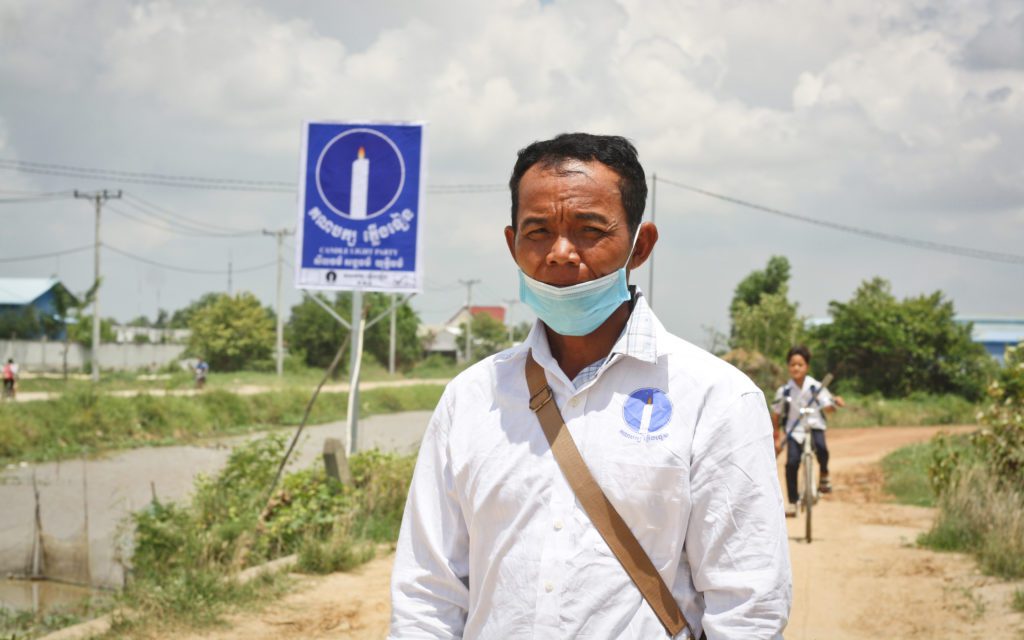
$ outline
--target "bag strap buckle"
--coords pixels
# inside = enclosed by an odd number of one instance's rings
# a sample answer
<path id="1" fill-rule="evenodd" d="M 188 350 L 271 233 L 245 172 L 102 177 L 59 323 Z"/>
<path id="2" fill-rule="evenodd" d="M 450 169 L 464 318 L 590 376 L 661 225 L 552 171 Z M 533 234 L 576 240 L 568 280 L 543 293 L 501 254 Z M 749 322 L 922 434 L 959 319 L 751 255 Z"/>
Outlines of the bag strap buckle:
<path id="1" fill-rule="evenodd" d="M 553 400 L 553 394 L 549 386 L 545 385 L 544 387 L 530 398 L 529 406 L 534 413 L 537 413 L 544 405 Z"/>

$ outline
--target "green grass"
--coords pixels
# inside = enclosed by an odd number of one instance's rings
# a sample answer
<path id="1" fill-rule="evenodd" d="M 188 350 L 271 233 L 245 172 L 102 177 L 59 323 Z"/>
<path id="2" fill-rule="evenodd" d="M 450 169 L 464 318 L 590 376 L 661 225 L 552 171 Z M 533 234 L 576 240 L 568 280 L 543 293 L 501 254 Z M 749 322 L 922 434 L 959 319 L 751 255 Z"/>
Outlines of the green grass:
<path id="1" fill-rule="evenodd" d="M 951 395 L 940 395 L 914 394 L 905 398 L 885 398 L 877 395 L 861 396 L 842 394 L 847 406 L 830 415 L 828 419 L 829 427 L 914 426 L 977 424 L 979 406 L 959 396 Z"/>
<path id="2" fill-rule="evenodd" d="M 1024 494 L 1000 483 L 989 468 L 984 466 L 973 466 L 962 469 L 953 484 L 938 499 L 939 512 L 931 530 L 918 537 L 919 544 L 938 550 L 968 552 L 974 555 L 985 573 L 1011 579 L 1024 578 Z"/>
<path id="3" fill-rule="evenodd" d="M 298 424 L 309 398 L 311 390 L 289 389 L 244 396 L 213 388 L 195 396 L 150 396 L 115 397 L 86 388 L 61 395 L 56 400 L 0 404 L 0 464 L 18 461 L 41 461 L 59 459 L 106 450 L 187 442 L 211 436 L 236 434 Z M 360 395 L 360 416 L 368 415 L 434 408 L 444 389 L 439 384 L 365 390 Z M 310 417 L 311 425 L 344 419 L 347 409 L 347 393 L 329 393 L 319 395 Z"/>
<path id="4" fill-rule="evenodd" d="M 916 444 L 901 448 L 888 455 L 881 461 L 885 479 L 884 484 L 885 491 L 894 497 L 898 503 L 918 506 L 935 507 L 935 495 L 929 480 L 928 467 L 932 460 L 933 446 L 931 442 Z"/>

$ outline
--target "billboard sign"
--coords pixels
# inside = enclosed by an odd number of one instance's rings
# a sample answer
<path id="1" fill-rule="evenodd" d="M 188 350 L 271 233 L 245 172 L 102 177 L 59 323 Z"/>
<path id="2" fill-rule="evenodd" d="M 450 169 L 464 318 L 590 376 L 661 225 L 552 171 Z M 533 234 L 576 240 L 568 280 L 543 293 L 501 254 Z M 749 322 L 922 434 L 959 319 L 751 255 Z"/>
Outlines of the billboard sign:
<path id="1" fill-rule="evenodd" d="M 425 123 L 306 122 L 304 126 L 301 155 L 295 279 L 297 288 L 397 292 L 419 292 L 422 287 L 421 231 L 425 184 Z"/>

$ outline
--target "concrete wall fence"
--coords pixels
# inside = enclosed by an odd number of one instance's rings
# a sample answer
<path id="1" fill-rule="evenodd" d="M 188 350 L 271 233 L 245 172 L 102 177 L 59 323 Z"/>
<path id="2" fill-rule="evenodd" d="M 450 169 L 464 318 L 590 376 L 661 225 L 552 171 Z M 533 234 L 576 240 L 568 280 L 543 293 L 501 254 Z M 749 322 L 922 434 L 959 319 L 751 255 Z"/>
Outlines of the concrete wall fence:
<path id="1" fill-rule="evenodd" d="M 134 371 L 142 369 L 147 370 L 154 370 L 181 359 L 186 347 L 180 344 L 119 344 L 110 343 L 99 345 L 100 370 Z M 65 345 L 61 342 L 44 341 L 0 340 L 0 357 L 4 363 L 9 358 L 13 358 L 22 372 L 58 372 L 62 370 Z M 73 342 L 68 349 L 67 359 L 69 371 L 80 371 L 91 359 L 91 349 Z"/>

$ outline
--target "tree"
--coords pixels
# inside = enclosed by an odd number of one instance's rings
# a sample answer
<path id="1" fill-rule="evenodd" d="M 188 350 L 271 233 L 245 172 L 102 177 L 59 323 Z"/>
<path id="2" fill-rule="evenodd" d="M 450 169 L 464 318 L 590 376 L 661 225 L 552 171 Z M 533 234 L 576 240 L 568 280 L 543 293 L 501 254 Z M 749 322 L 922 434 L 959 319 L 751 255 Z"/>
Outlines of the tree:
<path id="1" fill-rule="evenodd" d="M 192 318 L 198 311 L 213 304 L 224 294 L 216 292 L 208 292 L 182 309 L 177 310 L 172 314 L 168 324 L 169 328 L 178 329 L 190 328 Z"/>
<path id="2" fill-rule="evenodd" d="M 797 313 L 797 305 L 787 299 L 790 268 L 788 260 L 781 256 L 772 256 L 764 270 L 755 270 L 743 279 L 737 286 L 730 306 L 731 326 L 730 344 L 732 348 L 761 353 L 773 360 L 781 360 L 792 345 L 797 342 L 802 331 L 802 322 Z"/>
<path id="3" fill-rule="evenodd" d="M 954 393 L 972 400 L 980 399 L 994 365 L 983 346 L 971 340 L 972 325 L 956 323 L 954 306 L 940 291 L 898 301 L 891 292 L 891 284 L 881 277 L 862 283 L 849 302 L 832 301 L 829 306 L 832 323 L 818 328 L 814 336 L 825 367 L 861 393 L 879 392 L 887 396 L 904 396 L 916 391 L 934 393 Z"/>
<path id="4" fill-rule="evenodd" d="M 299 304 L 292 307 L 285 334 L 290 350 L 304 352 L 306 365 L 323 368 L 329 364 L 349 332 L 314 301 L 306 298 Z M 417 335 L 420 319 L 406 301 L 396 308 L 396 366 L 406 370 L 422 357 L 422 348 Z M 390 344 L 390 320 L 386 315 L 364 332 L 364 355 L 370 355 L 383 365 L 388 365 Z M 368 293 L 363 296 L 367 322 L 372 320 L 391 307 L 391 295 L 380 293 Z M 351 311 L 351 292 L 340 292 L 327 304 L 342 318 L 349 322 Z M 344 371 L 347 366 L 347 358 L 342 358 L 338 371 Z"/>
<path id="5" fill-rule="evenodd" d="M 755 306 L 760 303 L 761 296 L 765 294 L 787 294 L 791 268 L 788 259 L 783 256 L 771 256 L 764 270 L 755 270 L 738 283 L 730 306 L 730 315 L 735 316 L 740 304 Z"/>
<path id="6" fill-rule="evenodd" d="M 408 369 L 423 356 L 423 349 L 417 334 L 420 320 L 415 311 L 406 302 L 399 305 L 396 309 L 396 368 Z M 364 352 L 373 355 L 382 365 L 387 366 L 389 362 L 390 342 L 390 325 L 389 318 L 386 314 L 381 320 L 364 332 Z M 381 293 L 371 293 L 364 296 L 364 303 L 367 309 L 367 321 L 372 320 L 389 309 L 392 303 L 390 295 Z"/>
<path id="7" fill-rule="evenodd" d="M 252 293 L 242 291 L 236 295 L 214 294 L 217 298 L 192 313 L 189 327 L 192 332 L 189 344 L 189 352 L 205 359 L 214 370 L 230 371 L 242 369 L 259 360 L 269 358 L 273 352 L 275 337 L 274 318 Z"/>
<path id="8" fill-rule="evenodd" d="M 34 307 L 26 306 L 27 307 L 7 309 L 0 312 L 0 339 L 35 339 L 41 331 L 40 319 L 37 311 Z"/>
<path id="9" fill-rule="evenodd" d="M 127 323 L 127 326 L 143 328 L 148 328 L 153 326 L 147 316 L 143 314 L 138 316 Z"/>
<path id="10" fill-rule="evenodd" d="M 71 342 L 76 342 L 91 347 L 92 341 L 92 330 L 93 316 L 89 315 L 79 315 L 77 322 L 68 326 L 67 330 L 68 336 Z M 114 342 L 116 339 L 116 334 L 113 328 L 116 322 L 114 318 L 102 318 L 100 324 L 100 342 Z"/>
<path id="11" fill-rule="evenodd" d="M 471 356 L 471 361 L 477 361 L 506 348 L 510 345 L 508 338 L 508 330 L 505 325 L 487 313 L 478 313 L 472 317 L 472 334 L 473 344 Z M 457 343 L 460 353 L 464 353 L 466 344 L 466 322 L 461 325 L 462 332 L 457 339 Z"/>

